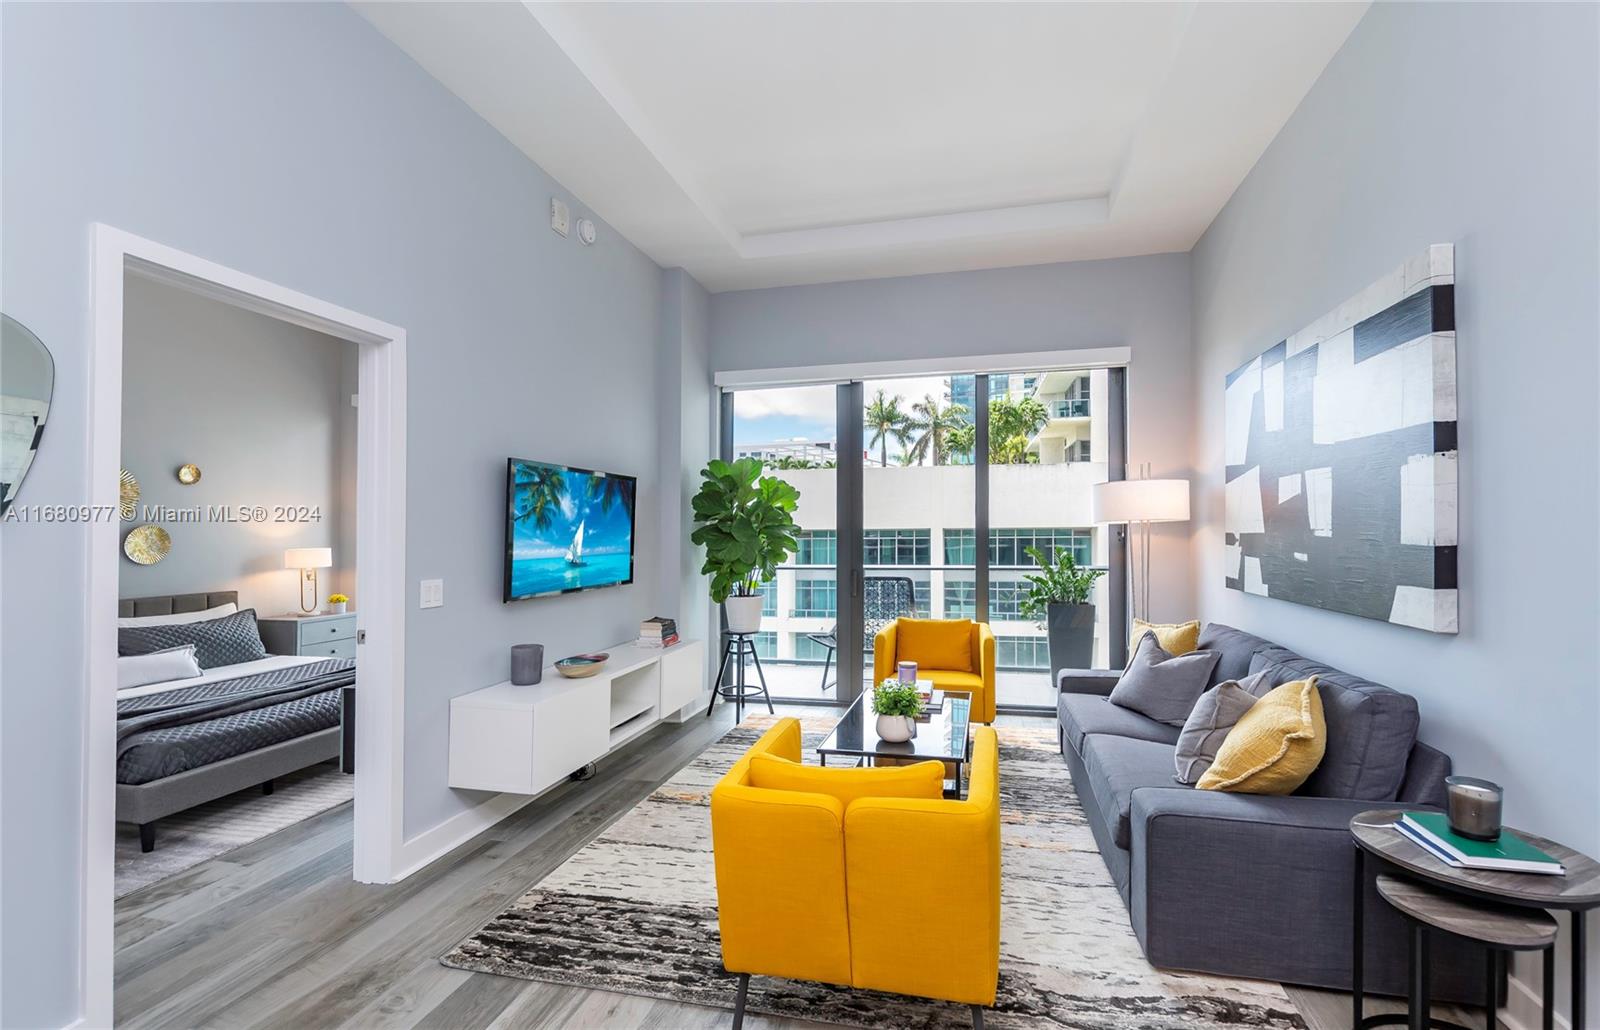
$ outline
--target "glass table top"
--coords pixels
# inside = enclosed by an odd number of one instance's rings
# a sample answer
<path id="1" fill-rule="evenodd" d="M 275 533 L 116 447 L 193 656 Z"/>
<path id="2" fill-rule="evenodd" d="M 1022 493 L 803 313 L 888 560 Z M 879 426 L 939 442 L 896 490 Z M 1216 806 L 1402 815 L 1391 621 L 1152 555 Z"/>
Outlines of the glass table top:
<path id="1" fill-rule="evenodd" d="M 967 762 L 971 745 L 970 720 L 971 694 L 945 691 L 943 704 L 939 711 L 917 723 L 916 736 L 906 742 L 887 742 L 879 739 L 876 730 L 877 717 L 870 711 L 868 691 L 855 699 L 832 731 L 817 749 L 821 755 L 879 756 L 906 759 L 921 759 Z"/>

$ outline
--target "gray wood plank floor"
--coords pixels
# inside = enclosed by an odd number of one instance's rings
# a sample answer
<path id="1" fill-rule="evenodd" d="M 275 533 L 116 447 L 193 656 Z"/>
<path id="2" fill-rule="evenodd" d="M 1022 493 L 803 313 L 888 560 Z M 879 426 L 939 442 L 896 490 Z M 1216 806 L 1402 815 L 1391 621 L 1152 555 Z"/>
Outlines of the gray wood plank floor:
<path id="1" fill-rule="evenodd" d="M 461 971 L 440 966 L 436 958 L 590 840 L 733 724 L 732 711 L 720 705 L 714 716 L 657 728 L 602 763 L 592 781 L 565 784 L 401 883 L 384 887 L 357 884 L 350 880 L 352 823 L 348 806 L 337 808 L 127 896 L 116 907 L 116 1016 L 119 1027 L 320 1027 L 447 1028 L 609 1027 L 708 1028 L 729 1026 L 729 1013 L 656 1000 Z M 1289 989 L 1312 1030 L 1341 1030 L 1348 1026 L 1348 999 L 1338 993 Z M 752 1016 L 751 1030 L 807 1030 L 820 1024 Z M 1000 723 L 1033 724 L 1031 717 L 1001 716 Z M 1481 1026 L 1481 1015 L 1462 1020 Z M 818 710 L 790 708 L 787 715 Z"/>

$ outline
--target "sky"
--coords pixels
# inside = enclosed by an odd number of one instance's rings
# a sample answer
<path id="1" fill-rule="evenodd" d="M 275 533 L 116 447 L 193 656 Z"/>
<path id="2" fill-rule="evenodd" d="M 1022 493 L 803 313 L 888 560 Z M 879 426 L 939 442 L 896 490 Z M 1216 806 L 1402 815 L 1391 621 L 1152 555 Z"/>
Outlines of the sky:
<path id="1" fill-rule="evenodd" d="M 740 391 L 735 396 L 734 440 L 736 445 L 784 441 L 800 438 L 814 442 L 833 441 L 835 437 L 835 386 L 821 385 Z M 864 399 L 868 404 L 880 388 L 890 396 L 901 395 L 903 409 L 909 411 L 911 404 L 931 393 L 941 404 L 946 402 L 948 376 L 871 380 L 864 384 Z M 891 439 L 889 450 L 892 459 L 901 450 Z"/>

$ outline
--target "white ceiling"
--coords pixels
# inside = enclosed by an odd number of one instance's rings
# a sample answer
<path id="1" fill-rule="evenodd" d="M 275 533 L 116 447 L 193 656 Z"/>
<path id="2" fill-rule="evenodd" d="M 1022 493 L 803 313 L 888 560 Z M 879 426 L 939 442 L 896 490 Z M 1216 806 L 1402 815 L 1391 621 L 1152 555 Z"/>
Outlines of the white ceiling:
<path id="1" fill-rule="evenodd" d="M 1365 12 L 1366 3 L 875 4 L 767 3 L 376 3 L 355 3 L 361 14 L 617 230 L 664 267 L 682 266 L 712 291 L 1188 250 L 1196 242 Z"/>

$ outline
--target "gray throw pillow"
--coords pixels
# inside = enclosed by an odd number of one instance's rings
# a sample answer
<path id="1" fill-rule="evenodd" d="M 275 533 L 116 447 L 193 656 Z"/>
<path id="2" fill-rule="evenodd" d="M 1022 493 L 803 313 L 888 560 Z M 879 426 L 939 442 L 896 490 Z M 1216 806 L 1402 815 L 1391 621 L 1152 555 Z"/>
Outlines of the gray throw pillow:
<path id="1" fill-rule="evenodd" d="M 1213 763 L 1228 733 L 1239 720 L 1272 686 L 1270 674 L 1264 671 L 1237 681 L 1227 680 L 1202 693 L 1184 724 L 1176 745 L 1175 760 L 1177 782 L 1193 785 Z"/>
<path id="2" fill-rule="evenodd" d="M 1160 647 L 1154 632 L 1146 632 L 1137 645 L 1134 655 L 1109 696 L 1111 702 L 1168 725 L 1182 727 L 1200 695 L 1205 691 L 1212 672 L 1220 656 L 1213 651 L 1196 651 L 1175 657 Z"/>
<path id="3" fill-rule="evenodd" d="M 234 614 L 206 621 L 181 624 L 169 624 L 120 628 L 118 632 L 118 651 L 121 656 L 140 655 L 193 644 L 199 668 L 204 669 L 268 658 L 259 633 L 254 609 L 246 609 Z"/>

